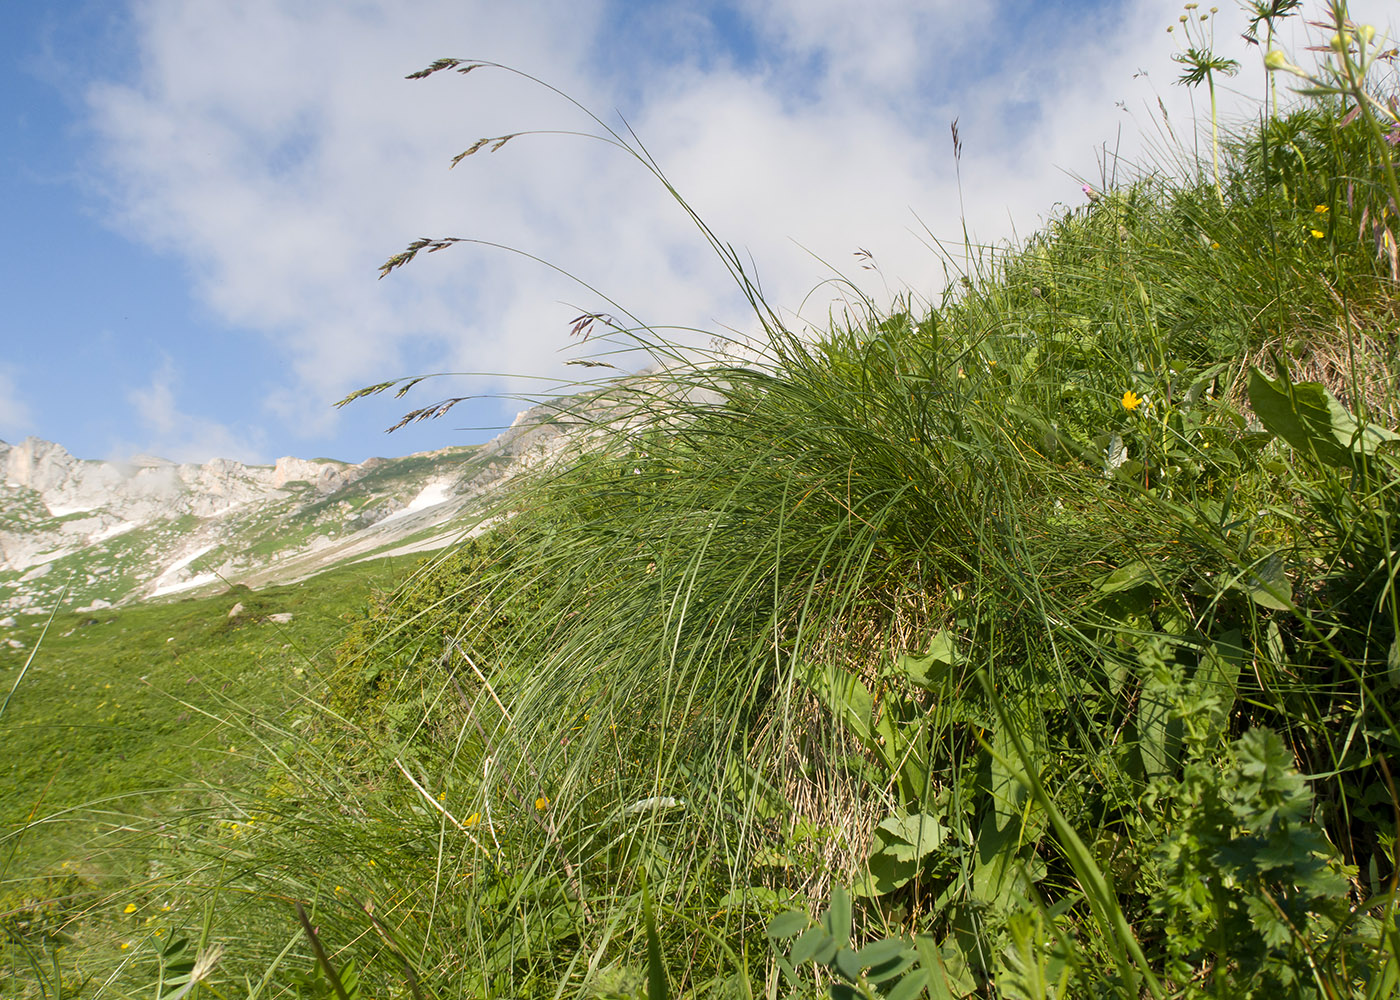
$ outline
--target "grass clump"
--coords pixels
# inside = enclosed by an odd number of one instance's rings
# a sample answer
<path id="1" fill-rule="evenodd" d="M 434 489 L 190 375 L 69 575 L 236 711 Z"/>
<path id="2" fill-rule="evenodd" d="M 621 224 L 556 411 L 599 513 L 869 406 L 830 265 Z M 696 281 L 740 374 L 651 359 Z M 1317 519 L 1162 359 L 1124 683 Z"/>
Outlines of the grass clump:
<path id="1" fill-rule="evenodd" d="M 180 841 L 182 885 L 209 890 L 211 936 L 238 934 L 220 966 L 304 995 L 577 996 L 1383 997 L 1400 982 L 1395 856 L 1400 616 L 1394 598 L 1397 485 L 1392 181 L 1371 41 L 1336 4 L 1331 59 L 1308 73 L 1315 97 L 1222 139 L 1209 167 L 1144 171 L 985 262 L 936 304 L 901 301 L 816 334 L 783 328 L 731 252 L 714 243 L 756 306 L 764 337 L 699 359 L 651 331 L 614 328 L 599 350 L 640 347 L 667 361 L 657 373 L 604 388 L 607 435 L 569 464 L 521 481 L 495 525 L 376 606 L 345 637 L 325 705 L 263 783 L 228 793 L 258 823 L 233 845 L 198 833 Z M 423 241 L 386 263 L 386 272 L 455 241 Z M 486 68 L 447 59 L 431 70 Z"/>

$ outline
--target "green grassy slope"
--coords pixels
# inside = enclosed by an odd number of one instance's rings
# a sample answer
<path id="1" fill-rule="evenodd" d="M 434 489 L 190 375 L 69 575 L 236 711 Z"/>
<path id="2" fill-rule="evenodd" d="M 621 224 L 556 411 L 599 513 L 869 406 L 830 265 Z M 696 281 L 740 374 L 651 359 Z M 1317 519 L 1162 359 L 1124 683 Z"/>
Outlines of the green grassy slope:
<path id="1" fill-rule="evenodd" d="M 274 749 L 271 736 L 317 705 L 348 621 L 363 613 L 375 589 L 395 587 L 418 560 L 408 557 L 362 563 L 294 585 L 255 591 L 237 587 L 219 596 L 56 616 L 39 642 L 46 619 L 26 619 L 4 633 L 27 647 L 0 649 L 0 687 L 10 700 L 0 721 L 0 913 L 8 934 L 22 923 L 61 931 L 99 969 L 122 957 L 121 944 L 143 927 L 121 915 L 156 848 L 150 843 L 125 854 L 111 850 L 124 831 L 158 816 L 212 810 L 231 823 L 241 815 L 225 795 L 265 784 Z M 22 954 L 12 949 L 4 957 L 9 972 L 33 980 Z M 51 907 L 36 906 L 56 885 L 68 896 Z M 168 893 L 141 918 L 157 913 L 173 899 Z"/>

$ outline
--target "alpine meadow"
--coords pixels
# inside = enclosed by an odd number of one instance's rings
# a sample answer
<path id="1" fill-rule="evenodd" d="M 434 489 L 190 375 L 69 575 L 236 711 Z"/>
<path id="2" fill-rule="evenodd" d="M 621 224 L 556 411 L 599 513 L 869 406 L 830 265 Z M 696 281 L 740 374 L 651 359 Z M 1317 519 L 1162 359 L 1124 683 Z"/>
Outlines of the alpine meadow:
<path id="1" fill-rule="evenodd" d="M 1386 36 L 1330 2 L 1315 52 L 1277 50 L 1273 36 L 1301 0 L 1250 0 L 1243 19 L 1188 3 L 1171 32 L 1184 85 L 1210 100 L 1200 122 L 1161 120 L 1157 159 L 1131 167 L 1109 159 L 1085 198 L 1015 246 L 933 245 L 950 277 L 939 302 L 861 300 L 826 330 L 790 329 L 742 256 L 701 220 L 635 136 L 595 118 L 592 136 L 635 160 L 690 218 L 753 307 L 753 334 L 667 333 L 606 313 L 578 317 L 592 371 L 646 370 L 588 383 L 556 405 L 585 429 L 570 455 L 511 480 L 473 535 L 439 555 L 326 574 L 289 589 L 56 616 L 45 643 L 1 662 L 0 756 L 24 755 L 26 783 L 4 802 L 0 858 L 0 997 L 300 998 L 1009 998 L 1379 998 L 1400 995 L 1396 836 L 1400 812 L 1400 338 L 1400 83 Z M 1215 88 L 1242 68 L 1212 51 L 1216 25 L 1250 34 L 1271 94 L 1250 122 L 1220 121 Z M 59 668 L 133 678 L 115 656 L 143 659 L 138 712 L 63 695 Z M 422 87 L 472 87 L 481 74 L 518 72 L 492 62 L 440 59 L 414 75 Z M 307 609 L 285 636 L 227 620 L 233 600 Z M 422 252 L 458 253 L 466 235 L 418 239 L 382 265 L 386 282 Z M 455 158 L 532 155 L 529 132 L 482 138 Z M 127 643 L 98 653 L 80 641 L 85 628 L 121 629 Z M 418 378 L 366 387 L 355 398 L 423 392 Z M 404 422 L 447 414 L 452 397 L 413 408 Z M 22 697 L 38 683 L 53 689 L 38 714 Z"/>

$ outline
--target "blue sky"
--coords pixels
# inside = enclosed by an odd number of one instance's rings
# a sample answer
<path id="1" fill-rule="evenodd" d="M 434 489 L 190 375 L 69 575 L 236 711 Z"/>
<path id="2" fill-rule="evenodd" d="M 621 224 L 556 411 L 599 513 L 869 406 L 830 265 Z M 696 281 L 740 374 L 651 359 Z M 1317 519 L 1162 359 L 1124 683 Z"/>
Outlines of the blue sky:
<path id="1" fill-rule="evenodd" d="M 753 256 L 769 297 L 794 323 L 821 326 L 850 303 L 830 277 L 839 272 L 879 301 L 899 292 L 935 297 L 944 272 L 927 236 L 960 237 L 959 202 L 979 240 L 1004 241 L 1081 198 L 1077 176 L 1097 180 L 1105 142 L 1133 158 L 1155 139 L 1158 97 L 1178 124 L 1191 121 L 1190 94 L 1176 85 L 1168 34 L 1182 5 L 1154 0 L 1055 3 L 1030 0 L 723 0 L 481 2 L 477 0 L 57 0 L 10 6 L 0 38 L 0 203 L 6 206 L 0 265 L 0 440 L 44 436 L 84 458 L 124 458 L 142 452 L 192 462 L 222 456 L 267 463 L 287 454 L 355 460 L 483 440 L 525 404 L 509 397 L 483 400 L 386 438 L 382 431 L 408 406 L 468 392 L 521 396 L 578 373 L 568 322 L 582 310 L 613 309 L 584 287 L 518 255 L 467 246 L 424 258 L 379 282 L 376 266 L 414 237 L 458 235 L 500 242 L 549 260 L 656 326 L 749 330 L 740 299 L 683 214 L 631 159 L 597 141 L 528 135 L 448 171 L 448 161 L 478 137 L 528 129 L 597 130 L 574 107 L 542 88 L 500 71 L 405 82 L 404 75 L 443 55 L 491 59 L 544 78 L 618 126 L 624 118 L 716 232 Z M 363 383 L 431 371 L 507 374 L 447 379 L 404 400 L 369 399 L 337 412 L 329 404 Z M 1220 0 L 1220 47 L 1247 60 L 1225 101 L 1245 114 L 1263 75 L 1236 37 L 1244 22 L 1232 0 Z M 947 125 L 957 116 L 965 144 L 959 200 Z M 858 247 L 874 252 L 880 271 L 860 271 L 851 256 Z M 1358 17 L 1387 17 L 1391 5 L 1352 3 Z"/>

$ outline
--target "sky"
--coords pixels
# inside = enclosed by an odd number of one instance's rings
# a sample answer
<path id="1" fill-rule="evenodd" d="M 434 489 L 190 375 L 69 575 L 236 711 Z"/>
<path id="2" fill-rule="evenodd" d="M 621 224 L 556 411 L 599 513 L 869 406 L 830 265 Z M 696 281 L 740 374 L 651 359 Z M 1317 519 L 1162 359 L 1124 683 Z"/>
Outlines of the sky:
<path id="1" fill-rule="evenodd" d="M 1083 202 L 1082 182 L 1100 187 L 1172 160 L 1171 135 L 1189 147 L 1207 98 L 1177 84 L 1181 3 L 1143 0 L 451 0 L 38 0 L 8 6 L 0 39 L 0 441 L 44 437 L 81 458 L 272 461 L 283 455 L 357 460 L 485 441 L 527 404 L 605 370 L 567 365 L 608 349 L 569 334 L 579 313 L 607 312 L 686 343 L 756 329 L 742 296 L 690 217 L 634 153 L 640 146 L 717 236 L 741 254 L 791 328 L 820 330 L 868 299 L 936 301 L 965 228 L 983 245 L 1008 245 Z M 1235 0 L 1219 0 L 1214 44 L 1243 63 L 1220 95 L 1226 120 L 1256 115 L 1265 80 L 1258 52 L 1238 38 L 1247 21 Z M 352 389 L 393 378 L 443 372 L 400 401 L 385 395 L 334 407 Z M 414 238 L 476 239 L 418 259 L 380 280 L 379 266 Z M 407 409 L 463 394 L 478 396 L 443 418 L 384 433 Z M 506 67 L 404 79 L 441 57 L 485 60 Z M 1352 1 L 1353 16 L 1388 30 L 1394 0 Z M 523 132 L 500 149 L 449 163 L 479 138 Z M 1308 43 L 1300 17 L 1281 40 L 1291 52 Z M 632 142 L 632 151 L 602 140 L 606 127 Z M 956 118 L 963 152 L 955 163 L 949 126 Z"/>

